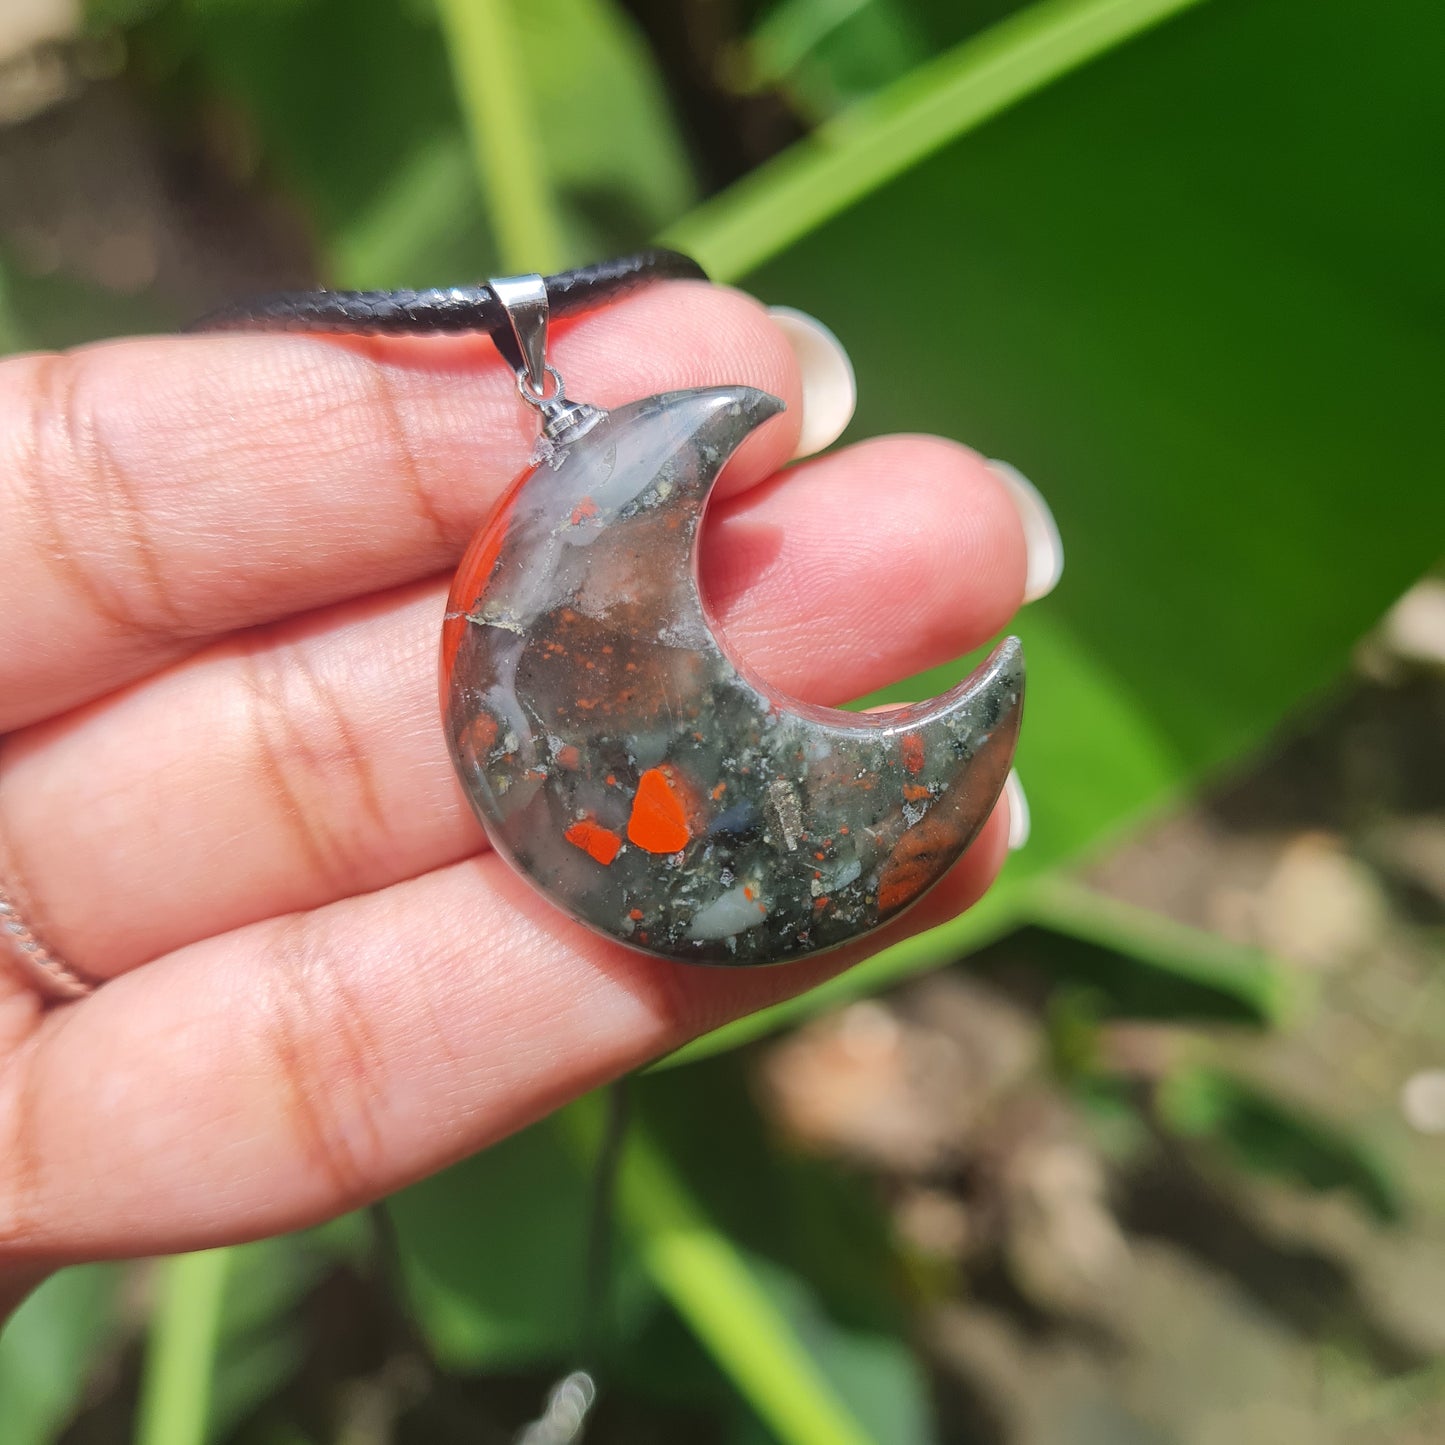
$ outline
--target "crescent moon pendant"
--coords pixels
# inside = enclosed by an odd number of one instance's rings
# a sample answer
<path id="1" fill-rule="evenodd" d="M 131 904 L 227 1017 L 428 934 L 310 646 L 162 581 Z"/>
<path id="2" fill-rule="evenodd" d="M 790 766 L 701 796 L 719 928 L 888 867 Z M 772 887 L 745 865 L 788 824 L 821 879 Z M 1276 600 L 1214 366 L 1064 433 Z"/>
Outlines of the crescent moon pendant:
<path id="1" fill-rule="evenodd" d="M 801 703 L 778 694 L 728 656 L 707 614 L 698 585 L 697 534 L 713 481 L 744 438 L 783 408 L 779 400 L 753 388 L 729 386 L 657 395 L 608 412 L 519 478 L 474 539 L 454 582 L 443 633 L 443 712 L 449 749 L 468 798 L 498 851 L 552 902 L 601 935 L 668 959 L 727 965 L 761 965 L 817 953 L 865 935 L 905 910 L 937 882 L 977 835 L 1003 787 L 1022 716 L 1023 662 L 1017 639 L 1003 642 L 974 674 L 942 697 L 883 714 L 852 713 Z"/>

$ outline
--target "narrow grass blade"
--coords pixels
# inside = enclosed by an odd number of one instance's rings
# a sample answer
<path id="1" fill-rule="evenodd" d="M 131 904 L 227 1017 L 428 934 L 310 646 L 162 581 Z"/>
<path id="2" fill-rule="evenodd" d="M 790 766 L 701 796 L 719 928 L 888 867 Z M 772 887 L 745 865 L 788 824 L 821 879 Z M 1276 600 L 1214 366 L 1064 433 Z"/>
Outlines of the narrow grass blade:
<path id="1" fill-rule="evenodd" d="M 162 1264 L 159 1294 L 149 1333 L 135 1436 L 136 1445 L 205 1445 L 215 1360 L 231 1254 L 227 1248 L 173 1257 Z"/>
<path id="2" fill-rule="evenodd" d="M 650 1277 L 782 1445 L 876 1445 L 839 1396 L 737 1248 L 712 1222 L 660 1148 L 638 1124 L 629 1133 L 617 1188 L 617 1210 L 622 1226 L 632 1234 Z M 564 1112 L 560 1120 L 590 1161 L 604 1128 L 599 1097 L 591 1096 Z"/>
<path id="3" fill-rule="evenodd" d="M 504 266 L 521 271 L 549 271 L 559 267 L 564 252 L 562 234 L 519 46 L 511 0 L 438 0 L 437 13 L 443 28 L 490 223 Z"/>

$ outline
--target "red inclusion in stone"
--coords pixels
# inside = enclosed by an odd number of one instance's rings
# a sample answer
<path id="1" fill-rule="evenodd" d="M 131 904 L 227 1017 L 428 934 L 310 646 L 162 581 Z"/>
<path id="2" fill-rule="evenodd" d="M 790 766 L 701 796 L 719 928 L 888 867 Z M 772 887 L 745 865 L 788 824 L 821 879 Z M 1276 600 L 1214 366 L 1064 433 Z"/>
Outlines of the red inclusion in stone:
<path id="1" fill-rule="evenodd" d="M 487 587 L 507 534 L 511 513 L 524 484 L 533 475 L 530 468 L 516 478 L 499 500 L 487 521 L 472 539 L 455 576 L 448 599 L 442 637 L 441 686 L 443 712 L 447 709 L 456 654 L 468 624 L 466 614 L 473 611 Z"/>
<path id="2" fill-rule="evenodd" d="M 680 851 L 687 845 L 691 835 L 687 822 L 683 800 L 674 789 L 672 781 L 663 768 L 651 768 L 641 776 L 628 825 L 628 838 L 639 847 L 656 854 L 668 854 Z"/>
<path id="3" fill-rule="evenodd" d="M 619 836 L 608 829 L 588 819 L 581 819 L 565 831 L 564 836 L 567 841 L 588 854 L 596 861 L 605 866 L 613 862 L 623 844 Z"/>
<path id="4" fill-rule="evenodd" d="M 903 833 L 880 873 L 877 895 L 879 908 L 886 917 L 910 903 L 935 881 L 961 849 L 963 836 L 957 826 L 935 815 L 929 815 Z"/>
<path id="5" fill-rule="evenodd" d="M 902 754 L 904 767 L 911 774 L 917 774 L 923 769 L 925 762 L 924 742 L 920 734 L 913 732 L 902 735 Z"/>

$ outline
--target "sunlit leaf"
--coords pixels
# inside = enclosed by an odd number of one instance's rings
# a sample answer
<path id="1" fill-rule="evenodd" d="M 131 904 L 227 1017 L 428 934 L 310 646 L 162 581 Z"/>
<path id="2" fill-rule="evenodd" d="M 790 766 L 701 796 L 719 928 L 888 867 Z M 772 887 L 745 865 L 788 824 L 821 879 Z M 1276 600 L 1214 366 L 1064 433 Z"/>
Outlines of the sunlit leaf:
<path id="1" fill-rule="evenodd" d="M 94 31 L 99 32 L 135 25 L 160 8 L 166 0 L 83 0 L 82 10 L 87 27 Z"/>
<path id="2" fill-rule="evenodd" d="M 263 164 L 311 218 L 323 242 L 369 211 L 402 171 L 440 137 L 460 132 L 446 52 L 432 16 L 425 7 L 386 0 L 302 0 L 281 4 L 177 4 L 172 1 L 161 17 L 171 32 L 167 43 L 187 58 L 207 103 L 231 107 L 256 143 Z M 474 186 L 466 188 L 459 199 L 475 196 Z"/>
<path id="3" fill-rule="evenodd" d="M 566 264 L 578 264 L 643 243 L 694 203 L 697 193 L 688 158 L 650 51 L 616 0 L 533 0 L 517 6 L 517 26 L 523 43 L 547 172 L 561 202 Z"/>
<path id="4" fill-rule="evenodd" d="M 291 1381 L 305 1359 L 307 1340 L 301 1305 L 327 1271 L 343 1261 L 357 1263 L 371 1246 L 359 1216 L 343 1216 L 322 1229 L 167 1259 L 160 1266 L 157 1304 L 151 1321 L 138 1414 L 137 1445 L 192 1445 L 229 1438 L 237 1425 Z"/>
<path id="5" fill-rule="evenodd" d="M 1010 867 L 986 926 L 968 918 L 872 960 L 864 976 L 869 987 L 959 953 L 1026 911 L 1019 889 L 1028 878 L 1105 841 L 1265 739 L 1287 714 L 1341 673 L 1354 642 L 1439 552 L 1445 503 L 1432 436 L 1445 378 L 1445 280 L 1436 261 L 1445 244 L 1434 137 L 1445 131 L 1445 94 L 1429 56 L 1445 43 L 1445 9 L 1409 0 L 1361 25 L 1349 4 L 1215 0 L 1060 78 L 1060 61 L 1085 58 L 1075 22 L 1142 22 L 1145 6 L 1044 4 L 905 83 L 784 164 L 759 174 L 673 232 L 729 274 L 779 252 L 746 279 L 763 297 L 812 310 L 836 329 L 854 357 L 861 398 L 855 433 L 939 430 L 1013 461 L 1043 489 L 1057 514 L 1069 559 L 1060 589 L 1019 619 L 1031 676 L 1019 765 L 1033 810 L 1033 837 Z M 954 666 L 890 691 L 895 698 L 938 692 L 962 672 Z M 1056 82 L 1003 114 L 1004 103 L 1050 78 Z"/>
<path id="6" fill-rule="evenodd" d="M 699 257 L 715 276 L 735 281 L 816 230 L 854 202 L 873 193 L 950 142 L 1057 79 L 1200 0 L 1042 0 L 902 79 L 868 103 L 852 108 L 769 165 L 747 177 L 669 230 L 668 242 Z"/>
<path id="7" fill-rule="evenodd" d="M 289 1235 L 232 1249 L 217 1334 L 216 1365 L 208 1411 L 208 1436 L 215 1441 L 228 1438 L 236 1426 L 293 1380 L 306 1357 L 307 1331 L 301 1305 L 336 1261 L 356 1251 L 357 1222 L 352 1216 L 328 1231 Z"/>
<path id="8" fill-rule="evenodd" d="M 642 1357 L 663 1300 L 673 1308 L 782 1442 L 921 1441 L 927 1411 L 922 1382 L 900 1336 L 901 1312 L 886 1290 L 892 1258 L 876 1220 L 850 1214 L 837 1183 L 819 1181 L 817 1169 L 799 1171 L 776 1157 L 729 1061 L 719 1067 L 638 1086 L 617 1189 L 614 1265 L 606 1349 L 630 1362 L 616 1366 L 631 1386 L 666 1399 L 669 1383 Z M 592 1097 L 392 1201 L 410 1298 L 443 1366 L 458 1370 L 574 1366 L 591 1348 L 583 1337 L 592 1182 L 602 1132 L 601 1101 Z M 706 1134 L 689 1124 L 701 1110 L 710 1116 Z"/>
<path id="9" fill-rule="evenodd" d="M 535 101 L 519 39 L 512 0 L 436 0 L 477 173 L 502 267 L 510 271 L 553 271 L 561 266 L 564 250 L 556 199 L 545 161 Z"/>

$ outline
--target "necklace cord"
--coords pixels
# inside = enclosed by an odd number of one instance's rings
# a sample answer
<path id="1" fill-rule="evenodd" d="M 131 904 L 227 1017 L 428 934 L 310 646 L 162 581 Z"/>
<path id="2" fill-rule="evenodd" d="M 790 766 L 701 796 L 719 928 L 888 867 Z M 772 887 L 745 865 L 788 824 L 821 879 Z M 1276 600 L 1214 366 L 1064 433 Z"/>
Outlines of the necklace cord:
<path id="1" fill-rule="evenodd" d="M 320 289 L 274 293 L 227 305 L 185 328 L 189 332 L 273 332 L 383 336 L 455 335 L 480 332 L 490 335 L 505 360 L 516 370 L 525 365 L 504 306 L 489 284 L 418 290 L 336 291 Z M 709 279 L 701 266 L 690 257 L 665 249 L 650 249 L 545 277 L 550 315 L 567 318 L 598 307 L 652 282 L 667 279 Z"/>

